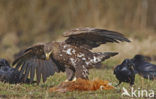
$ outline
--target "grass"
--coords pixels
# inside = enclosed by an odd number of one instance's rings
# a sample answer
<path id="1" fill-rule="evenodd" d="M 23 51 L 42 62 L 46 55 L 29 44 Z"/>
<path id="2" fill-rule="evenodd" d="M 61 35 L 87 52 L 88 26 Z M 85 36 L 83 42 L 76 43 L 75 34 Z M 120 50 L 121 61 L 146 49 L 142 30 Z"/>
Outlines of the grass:
<path id="1" fill-rule="evenodd" d="M 13 61 L 13 55 L 18 52 L 22 48 L 26 48 L 31 45 L 40 42 L 47 42 L 57 38 L 55 36 L 60 36 L 62 32 L 71 28 L 80 27 L 87 27 L 85 26 L 103 28 L 121 32 L 132 38 L 133 43 L 110 44 L 102 46 L 94 51 L 115 51 L 120 52 L 120 54 L 104 62 L 105 66 L 101 69 L 96 69 L 90 70 L 90 79 L 94 79 L 97 78 L 110 81 L 114 86 L 117 82 L 117 81 L 113 74 L 113 68 L 124 59 L 133 57 L 137 53 L 152 56 L 155 52 L 156 48 L 155 35 L 156 35 L 155 31 L 156 21 L 154 21 L 155 17 L 155 1 L 149 0 L 128 1 L 122 0 L 117 1 L 111 0 L 99 0 L 95 1 L 87 0 L 86 1 L 82 0 L 77 1 L 69 0 L 64 2 L 57 0 L 53 1 L 47 0 L 36 0 L 32 1 L 30 0 L 26 1 L 22 0 L 10 1 L 1 0 L 0 3 L 0 52 L 0 56 L 9 60 L 9 61 Z M 65 74 L 61 73 L 60 74 L 56 74 L 48 79 L 46 83 L 41 83 L 38 87 L 37 85 L 17 84 L 12 84 L 4 83 L 0 82 L 0 98 L 64 98 L 113 98 L 111 99 L 121 98 L 121 93 L 122 87 L 130 88 L 128 84 L 123 84 L 115 90 L 106 91 L 84 92 L 55 93 L 47 93 L 49 88 L 56 85 L 65 80 Z M 136 77 L 135 88 L 155 89 L 156 87 L 156 81 L 150 81 L 143 79 L 139 76 Z"/>
<path id="2" fill-rule="evenodd" d="M 49 77 L 46 83 L 41 83 L 40 85 L 32 84 L 12 84 L 4 83 L 0 82 L 0 98 L 14 98 L 12 99 L 21 98 L 27 99 L 32 98 L 44 98 L 46 99 L 51 98 L 58 99 L 56 98 L 67 99 L 81 99 L 85 98 L 92 99 L 110 99 L 129 98 L 131 97 L 127 97 L 121 96 L 122 91 L 122 87 L 125 87 L 126 89 L 130 89 L 130 88 L 129 84 L 123 83 L 118 87 L 116 89 L 110 90 L 105 90 L 89 91 L 79 92 L 79 91 L 63 93 L 49 93 L 48 90 L 49 88 L 58 84 L 61 82 L 63 82 L 65 79 L 66 78 L 64 73 L 57 73 L 53 76 Z M 116 85 L 118 82 L 113 74 L 113 70 L 114 66 L 111 62 L 107 61 L 103 63 L 106 64 L 103 69 L 91 69 L 90 72 L 89 78 L 92 79 L 96 79 L 98 78 L 104 80 L 108 80 L 112 85 Z M 156 81 L 151 81 L 144 79 L 141 77 L 137 75 L 136 78 L 135 85 L 133 86 L 135 89 L 139 88 L 143 89 L 147 89 L 149 90 L 151 89 L 156 91 Z"/>
<path id="3" fill-rule="evenodd" d="M 130 84 L 122 83 L 120 86 L 113 90 L 106 90 L 100 91 L 102 90 L 92 91 L 81 92 L 75 91 L 76 92 L 58 93 L 50 93 L 48 92 L 49 88 L 50 88 L 57 85 L 62 82 L 66 79 L 65 73 L 57 73 L 53 76 L 49 77 L 45 83 L 40 83 L 40 85 L 32 84 L 33 85 L 25 84 L 11 84 L 0 82 L 0 98 L 14 98 L 12 99 L 21 98 L 27 99 L 32 98 L 43 98 L 47 99 L 48 98 L 52 98 L 57 99 L 55 98 L 70 99 L 81 99 L 85 98 L 94 99 L 103 99 L 103 98 L 108 99 L 131 98 L 129 97 L 122 97 L 121 95 L 123 86 L 127 89 L 128 89 L 132 88 L 128 85 Z M 154 36 L 153 37 L 149 37 L 141 41 L 133 38 L 130 38 L 132 42 L 131 43 L 111 44 L 105 44 L 105 46 L 101 46 L 96 49 L 92 50 L 94 51 L 98 51 L 102 52 L 109 51 L 113 51 L 120 52 L 120 54 L 114 57 L 103 62 L 104 66 L 100 69 L 92 69 L 91 68 L 89 77 L 91 80 L 96 79 L 108 80 L 112 85 L 116 85 L 118 82 L 114 75 L 113 74 L 114 67 L 118 64 L 119 64 L 126 58 L 131 58 L 136 54 L 140 54 L 152 56 L 156 49 L 156 44 Z M 156 91 L 156 81 L 151 81 L 144 79 L 136 74 L 135 84 L 133 87 L 136 89 L 140 88 L 141 89 L 152 90 Z M 65 38 L 61 38 L 57 40 L 60 41 L 64 39 Z M 152 62 L 152 63 L 156 63 L 156 62 Z"/>

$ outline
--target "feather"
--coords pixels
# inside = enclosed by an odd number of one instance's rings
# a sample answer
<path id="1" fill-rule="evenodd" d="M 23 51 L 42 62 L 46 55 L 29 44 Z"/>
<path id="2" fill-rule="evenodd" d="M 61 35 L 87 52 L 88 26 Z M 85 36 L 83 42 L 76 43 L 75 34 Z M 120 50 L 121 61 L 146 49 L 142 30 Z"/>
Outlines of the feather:
<path id="1" fill-rule="evenodd" d="M 27 79 L 31 68 L 29 63 L 25 63 L 27 64 L 27 67 L 25 71 L 24 79 L 26 82 L 26 78 Z"/>
<path id="2" fill-rule="evenodd" d="M 65 32 L 64 35 L 65 37 L 69 37 L 64 41 L 68 44 L 70 44 L 76 46 L 85 48 L 90 49 L 95 48 L 93 47 L 97 47 L 101 44 L 104 44 L 108 42 L 113 42 L 111 43 L 115 42 L 118 43 L 119 41 L 124 42 L 124 41 L 129 42 L 131 41 L 129 40 L 126 38 L 125 38 L 123 34 L 116 32 L 102 29 L 90 28 L 86 27 L 88 28 L 80 28 L 74 29 L 70 31 Z"/>
<path id="3" fill-rule="evenodd" d="M 39 84 L 41 78 L 41 74 L 42 66 L 40 63 L 40 61 L 38 61 L 38 65 L 36 69 L 37 79 L 37 84 Z"/>
<path id="4" fill-rule="evenodd" d="M 30 82 L 33 82 L 34 77 L 35 73 L 35 70 L 36 64 L 34 64 L 35 59 L 34 61 L 33 59 L 33 61 L 31 61 L 30 68 L 31 66 L 30 73 Z"/>
<path id="5" fill-rule="evenodd" d="M 21 79 L 25 70 L 27 66 L 27 65 L 24 61 L 24 65 L 23 63 L 22 67 L 20 71 L 20 75 L 19 78 Z"/>

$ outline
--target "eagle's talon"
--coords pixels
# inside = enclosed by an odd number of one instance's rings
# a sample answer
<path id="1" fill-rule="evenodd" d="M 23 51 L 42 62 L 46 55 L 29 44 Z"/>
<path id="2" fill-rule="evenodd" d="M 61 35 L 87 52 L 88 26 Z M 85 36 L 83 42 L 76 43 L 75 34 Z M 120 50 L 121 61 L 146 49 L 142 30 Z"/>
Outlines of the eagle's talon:
<path id="1" fill-rule="evenodd" d="M 68 82 L 70 80 L 66 79 L 64 82 Z"/>
<path id="2" fill-rule="evenodd" d="M 75 76 L 74 79 L 71 81 L 76 81 L 77 79 Z"/>

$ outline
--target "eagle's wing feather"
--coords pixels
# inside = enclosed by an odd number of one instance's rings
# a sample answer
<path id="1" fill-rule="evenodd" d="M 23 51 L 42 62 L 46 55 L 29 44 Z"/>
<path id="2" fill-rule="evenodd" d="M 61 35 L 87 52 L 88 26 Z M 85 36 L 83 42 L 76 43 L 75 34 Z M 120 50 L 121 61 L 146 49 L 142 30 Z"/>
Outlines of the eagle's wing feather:
<path id="1" fill-rule="evenodd" d="M 17 55 L 15 56 L 18 56 L 13 63 L 14 66 L 15 64 L 17 69 L 21 68 L 20 69 L 20 78 L 23 77 L 23 73 L 24 74 L 24 80 L 26 80 L 25 78 L 27 78 L 30 74 L 30 81 L 31 83 L 34 79 L 35 74 L 36 72 L 37 83 L 39 83 L 41 79 L 41 75 L 42 77 L 44 82 L 45 82 L 47 77 L 49 77 L 49 76 L 54 74 L 54 73 L 59 71 L 58 68 L 52 59 L 46 60 L 44 60 L 45 57 L 43 47 L 45 46 L 42 44 L 38 44 L 40 45 L 36 45 L 29 48 L 21 52 L 19 56 Z"/>
<path id="2" fill-rule="evenodd" d="M 104 44 L 108 42 L 114 42 L 118 43 L 119 41 L 124 42 L 122 41 L 131 42 L 126 38 L 125 38 L 123 34 L 117 32 L 101 29 L 94 28 L 90 28 L 86 27 L 87 28 L 80 28 L 74 29 L 70 31 L 65 32 L 64 35 L 65 37 L 69 37 L 64 41 L 68 44 L 69 44 L 80 47 L 91 49 L 95 47 L 97 47 L 101 44 Z"/>
<path id="3" fill-rule="evenodd" d="M 30 81 L 31 83 L 34 79 L 35 73 L 35 67 L 36 65 L 33 61 L 31 65 L 30 76 Z"/>

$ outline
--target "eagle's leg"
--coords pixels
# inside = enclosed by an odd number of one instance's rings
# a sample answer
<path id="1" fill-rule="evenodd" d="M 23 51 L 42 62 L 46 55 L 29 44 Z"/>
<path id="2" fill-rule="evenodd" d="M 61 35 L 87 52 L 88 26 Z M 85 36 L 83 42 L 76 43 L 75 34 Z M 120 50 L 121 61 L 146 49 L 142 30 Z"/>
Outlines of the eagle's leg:
<path id="1" fill-rule="evenodd" d="M 77 67 L 76 65 L 75 74 L 76 78 L 87 79 L 88 79 L 88 77 L 89 73 L 87 68 L 83 65 L 80 66 L 79 64 Z"/>
<path id="2" fill-rule="evenodd" d="M 76 69 L 72 68 L 67 67 L 65 70 L 67 78 L 65 81 L 65 82 L 73 80 L 73 79 L 75 75 L 75 70 Z"/>

